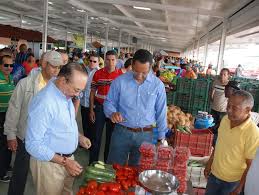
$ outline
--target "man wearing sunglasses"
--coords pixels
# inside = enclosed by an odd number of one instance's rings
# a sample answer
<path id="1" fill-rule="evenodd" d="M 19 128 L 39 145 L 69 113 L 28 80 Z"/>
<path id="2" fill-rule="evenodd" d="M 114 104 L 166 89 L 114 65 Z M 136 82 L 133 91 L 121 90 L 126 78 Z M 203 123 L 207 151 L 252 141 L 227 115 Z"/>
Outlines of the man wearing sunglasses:
<path id="1" fill-rule="evenodd" d="M 148 50 L 140 49 L 134 54 L 132 67 L 132 71 L 126 73 L 115 80 L 112 83 L 107 97 L 104 103 L 104 112 L 106 117 L 110 118 L 113 123 L 116 123 L 111 139 L 111 143 L 108 158 L 108 163 L 118 163 L 122 165 L 126 164 L 129 154 L 129 165 L 138 165 L 140 155 L 139 150 L 140 145 L 144 142 L 152 143 L 153 135 L 153 125 L 155 122 L 159 132 L 158 140 L 161 141 L 165 138 L 165 132 L 167 131 L 166 106 L 167 108 L 165 88 L 163 84 L 152 72 L 151 67 L 153 63 L 153 59 L 152 55 Z"/>
<path id="2" fill-rule="evenodd" d="M 24 140 L 25 136 L 28 108 L 28 106 L 31 100 L 39 91 L 45 87 L 50 79 L 57 76 L 59 72 L 61 67 L 64 63 L 62 57 L 60 53 L 55 51 L 51 51 L 44 54 L 41 68 L 36 68 L 32 70 L 28 76 L 20 81 L 17 85 L 11 98 L 9 103 L 9 107 L 6 115 L 6 119 L 4 127 L 4 132 L 7 136 L 8 144 L 9 151 L 16 152 L 16 156 L 13 169 L 13 173 L 9 187 L 8 194 L 11 195 L 23 195 L 27 179 L 29 164 L 30 155 L 26 152 Z"/>
<path id="3" fill-rule="evenodd" d="M 82 123 L 84 135 L 92 140 L 93 139 L 93 135 L 94 129 L 92 129 L 93 124 L 90 120 L 89 113 L 90 113 L 89 104 L 89 100 L 91 89 L 91 85 L 92 79 L 96 71 L 99 70 L 99 57 L 98 55 L 93 53 L 93 54 L 90 55 L 88 66 L 85 67 L 86 71 L 88 75 L 88 81 L 85 90 L 83 91 L 83 95 L 80 100 L 81 107 L 81 111 Z"/>
<path id="4" fill-rule="evenodd" d="M 10 99 L 14 89 L 14 85 L 12 77 L 10 74 L 12 72 L 13 66 L 13 62 L 12 57 L 8 55 L 5 55 L 0 58 L 0 181 L 3 182 L 9 182 L 10 180 L 9 176 L 7 174 L 8 169 L 10 165 L 12 152 L 8 150 L 6 137 L 4 134 L 4 124 L 6 116 L 6 113 Z"/>

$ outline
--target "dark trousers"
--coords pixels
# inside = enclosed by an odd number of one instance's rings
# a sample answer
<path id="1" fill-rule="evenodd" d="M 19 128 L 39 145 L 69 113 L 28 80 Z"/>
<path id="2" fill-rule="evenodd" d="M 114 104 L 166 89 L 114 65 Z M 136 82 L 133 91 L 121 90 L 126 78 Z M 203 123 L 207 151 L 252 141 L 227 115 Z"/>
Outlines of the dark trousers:
<path id="1" fill-rule="evenodd" d="M 12 156 L 12 152 L 9 150 L 8 149 L 7 143 L 7 139 L 5 135 L 4 134 L 4 127 L 5 117 L 6 113 L 4 112 L 0 112 L 0 177 L 4 177 L 7 173 L 8 169 L 10 165 Z"/>
<path id="2" fill-rule="evenodd" d="M 86 107 L 82 106 L 81 107 L 81 116 L 82 120 L 83 132 L 85 137 L 90 138 L 92 137 L 92 133 L 94 131 L 89 129 L 93 129 L 93 124 L 90 120 L 89 113 L 90 113 L 90 109 Z"/>
<path id="3" fill-rule="evenodd" d="M 90 128 L 90 138 L 92 145 L 90 149 L 90 156 L 89 163 L 91 163 L 95 161 L 98 161 L 101 144 L 103 130 L 104 128 L 105 123 L 106 125 L 106 139 L 105 143 L 104 160 L 106 163 L 108 158 L 110 143 L 111 137 L 114 126 L 110 119 L 106 118 L 106 117 L 103 110 L 103 105 L 99 104 L 100 103 L 95 103 L 95 110 L 94 108 L 95 114 L 95 122 L 93 128 Z"/>
<path id="4" fill-rule="evenodd" d="M 213 142 L 213 146 L 215 146 L 218 134 L 218 129 L 220 125 L 220 123 L 222 119 L 226 114 L 225 112 L 219 112 L 212 109 L 211 112 L 212 117 L 213 115 L 215 126 L 214 124 L 214 128 L 213 126 L 212 129 L 214 135 Z"/>
<path id="5" fill-rule="evenodd" d="M 227 182 L 219 179 L 214 176 L 215 175 L 210 174 L 210 176 L 209 176 L 206 188 L 206 192 L 205 195 L 228 195 L 238 186 L 239 182 L 240 181 L 234 182 Z"/>
<path id="6" fill-rule="evenodd" d="M 23 195 L 24 193 L 25 188 L 29 169 L 30 156 L 28 152 L 26 151 L 24 142 L 18 138 L 17 137 L 18 147 L 16 152 L 16 156 L 14 164 L 12 176 L 10 184 L 9 183 L 8 195 Z"/>

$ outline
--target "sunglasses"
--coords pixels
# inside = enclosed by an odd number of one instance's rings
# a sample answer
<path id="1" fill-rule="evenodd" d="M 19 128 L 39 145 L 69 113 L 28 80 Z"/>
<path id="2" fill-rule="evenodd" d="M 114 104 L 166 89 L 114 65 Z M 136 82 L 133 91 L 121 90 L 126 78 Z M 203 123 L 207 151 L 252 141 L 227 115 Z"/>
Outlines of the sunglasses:
<path id="1" fill-rule="evenodd" d="M 14 65 L 12 64 L 4 64 L 5 69 L 6 68 L 11 67 L 9 68 L 13 68 Z"/>
<path id="2" fill-rule="evenodd" d="M 90 62 L 98 63 L 97 62 L 97 61 L 90 60 Z"/>

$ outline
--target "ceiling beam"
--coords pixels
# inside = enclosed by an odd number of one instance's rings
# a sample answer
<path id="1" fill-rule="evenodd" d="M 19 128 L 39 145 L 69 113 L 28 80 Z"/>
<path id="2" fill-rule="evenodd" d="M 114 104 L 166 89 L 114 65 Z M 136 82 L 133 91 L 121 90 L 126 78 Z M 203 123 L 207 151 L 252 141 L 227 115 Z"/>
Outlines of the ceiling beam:
<path id="1" fill-rule="evenodd" d="M 198 8 L 188 7 L 175 5 L 167 4 L 152 3 L 140 1 L 122 0 L 84 0 L 84 2 L 89 2 L 102 3 L 113 4 L 129 6 L 134 6 L 147 7 L 152 9 L 165 10 L 177 12 L 180 12 L 190 14 L 197 14 L 197 10 Z M 219 11 L 215 12 L 216 11 L 200 8 L 202 9 L 199 8 L 199 14 L 213 17 L 222 18 L 224 17 L 224 13 L 218 12 Z"/>
<path id="2" fill-rule="evenodd" d="M 168 27 L 168 31 L 171 32 L 172 32 L 171 26 L 169 21 L 169 17 L 168 10 L 165 10 L 165 20 Z M 161 2 L 164 6 L 166 4 L 166 0 L 161 0 Z"/>

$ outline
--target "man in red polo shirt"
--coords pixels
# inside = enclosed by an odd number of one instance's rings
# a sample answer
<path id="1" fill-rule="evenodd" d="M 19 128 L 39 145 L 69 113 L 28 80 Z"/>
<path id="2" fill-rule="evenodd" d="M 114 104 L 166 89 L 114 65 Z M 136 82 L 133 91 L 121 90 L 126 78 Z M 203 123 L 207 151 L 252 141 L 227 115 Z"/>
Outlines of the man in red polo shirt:
<path id="1" fill-rule="evenodd" d="M 91 86 L 90 101 L 90 119 L 94 124 L 94 128 L 89 129 L 89 131 L 94 131 L 90 133 L 93 136 L 88 138 L 91 140 L 92 146 L 90 149 L 90 155 L 89 164 L 95 161 L 98 161 L 99 153 L 101 144 L 102 134 L 105 123 L 106 123 L 106 139 L 104 157 L 104 161 L 106 162 L 108 155 L 111 136 L 113 129 L 113 124 L 110 119 L 106 118 L 103 109 L 103 104 L 109 91 L 112 81 L 122 74 L 123 74 L 121 70 L 116 70 L 117 53 L 113 50 L 111 50 L 106 53 L 105 67 L 95 72 L 92 82 Z"/>

